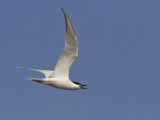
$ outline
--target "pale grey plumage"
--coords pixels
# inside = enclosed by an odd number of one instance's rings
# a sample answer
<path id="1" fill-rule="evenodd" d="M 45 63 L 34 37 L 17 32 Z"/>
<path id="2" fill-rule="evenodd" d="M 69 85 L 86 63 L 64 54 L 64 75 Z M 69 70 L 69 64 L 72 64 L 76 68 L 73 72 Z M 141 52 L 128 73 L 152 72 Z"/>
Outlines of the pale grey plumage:
<path id="1" fill-rule="evenodd" d="M 40 72 L 44 74 L 46 78 L 29 78 L 29 80 L 41 83 L 52 86 L 57 88 L 69 90 L 85 89 L 87 89 L 83 87 L 87 85 L 83 85 L 78 82 L 74 82 L 70 81 L 69 76 L 69 70 L 71 65 L 77 57 L 78 55 L 78 43 L 74 28 L 73 27 L 72 23 L 69 17 L 66 12 L 62 9 L 62 10 L 64 14 L 65 22 L 66 26 L 65 39 L 65 47 L 55 67 L 54 71 L 48 70 L 44 70 L 34 69 L 18 67 L 17 68 L 25 69 L 30 70 L 36 71 Z"/>
<path id="2" fill-rule="evenodd" d="M 62 10 L 64 14 L 66 26 L 65 39 L 65 47 L 63 52 L 58 61 L 54 70 L 54 77 L 58 76 L 65 77 L 69 76 L 69 70 L 71 65 L 77 57 L 78 55 L 78 44 L 77 39 L 74 28 L 73 27 L 73 26 L 69 17 L 63 9 Z"/>

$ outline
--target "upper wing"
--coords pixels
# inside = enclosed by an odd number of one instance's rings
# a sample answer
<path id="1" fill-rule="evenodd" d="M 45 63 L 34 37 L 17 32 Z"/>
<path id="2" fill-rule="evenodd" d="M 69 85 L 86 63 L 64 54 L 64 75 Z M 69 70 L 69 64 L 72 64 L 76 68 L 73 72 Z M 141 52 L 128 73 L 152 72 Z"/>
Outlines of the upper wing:
<path id="1" fill-rule="evenodd" d="M 78 55 L 78 44 L 76 34 L 70 19 L 66 12 L 62 9 L 62 10 L 64 14 L 66 27 L 65 38 L 65 46 L 64 50 L 57 63 L 54 71 L 54 77 L 69 77 L 69 70 L 71 65 L 77 57 Z"/>

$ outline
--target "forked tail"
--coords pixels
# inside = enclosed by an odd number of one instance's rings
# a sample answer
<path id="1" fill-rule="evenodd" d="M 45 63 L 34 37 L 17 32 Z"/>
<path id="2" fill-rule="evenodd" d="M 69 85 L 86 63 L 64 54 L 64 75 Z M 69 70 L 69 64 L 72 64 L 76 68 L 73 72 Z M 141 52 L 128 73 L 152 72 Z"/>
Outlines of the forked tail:
<path id="1" fill-rule="evenodd" d="M 28 78 L 28 80 L 36 82 L 43 83 L 45 82 L 44 78 Z"/>
<path id="2" fill-rule="evenodd" d="M 55 71 L 47 70 L 34 69 L 21 67 L 16 67 L 16 68 L 29 70 L 36 71 L 43 73 L 47 79 L 48 78 L 53 77 L 53 72 Z"/>

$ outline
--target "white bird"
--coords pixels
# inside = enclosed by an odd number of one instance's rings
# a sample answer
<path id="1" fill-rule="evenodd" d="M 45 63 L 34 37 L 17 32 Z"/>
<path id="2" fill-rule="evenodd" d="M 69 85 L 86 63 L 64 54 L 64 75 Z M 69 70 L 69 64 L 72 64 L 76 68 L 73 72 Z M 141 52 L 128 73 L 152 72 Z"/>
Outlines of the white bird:
<path id="1" fill-rule="evenodd" d="M 64 14 L 65 22 L 66 26 L 65 39 L 65 46 L 64 50 L 59 59 L 55 67 L 54 71 L 48 70 L 32 69 L 28 68 L 18 67 L 16 68 L 31 70 L 40 72 L 44 74 L 45 76 L 45 78 L 29 78 L 29 80 L 36 82 L 38 82 L 47 85 L 57 88 L 61 89 L 70 90 L 87 89 L 83 86 L 87 86 L 88 85 L 84 85 L 78 82 L 72 82 L 69 78 L 69 70 L 71 65 L 77 57 L 78 55 L 78 44 L 76 34 L 70 19 L 66 12 L 62 9 L 62 10 Z"/>

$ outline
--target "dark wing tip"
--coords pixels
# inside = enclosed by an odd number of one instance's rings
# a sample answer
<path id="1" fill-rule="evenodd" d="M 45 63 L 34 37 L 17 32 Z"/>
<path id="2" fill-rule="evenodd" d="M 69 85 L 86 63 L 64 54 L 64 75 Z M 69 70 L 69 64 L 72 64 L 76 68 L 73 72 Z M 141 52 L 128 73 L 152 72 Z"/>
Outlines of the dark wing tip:
<path id="1" fill-rule="evenodd" d="M 64 9 L 62 8 L 61 9 L 64 13 Z"/>

